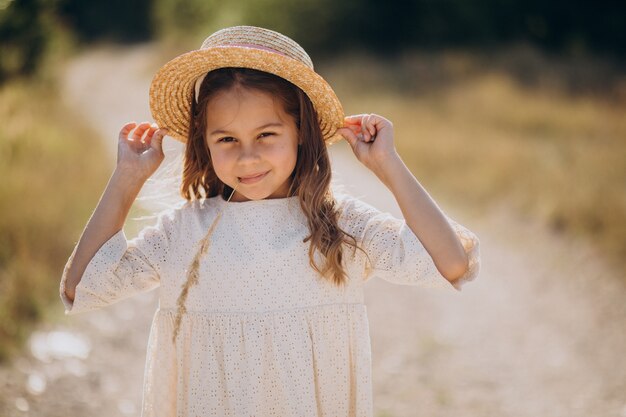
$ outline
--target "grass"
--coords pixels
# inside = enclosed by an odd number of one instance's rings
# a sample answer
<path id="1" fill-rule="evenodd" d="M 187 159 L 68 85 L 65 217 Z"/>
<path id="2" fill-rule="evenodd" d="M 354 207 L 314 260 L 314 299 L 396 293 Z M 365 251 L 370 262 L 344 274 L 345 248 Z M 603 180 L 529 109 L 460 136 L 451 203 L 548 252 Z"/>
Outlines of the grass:
<path id="1" fill-rule="evenodd" d="M 58 286 L 63 267 L 108 179 L 108 168 L 102 158 L 101 141 L 76 117 L 62 106 L 54 83 L 32 80 L 28 82 L 16 81 L 3 85 L 0 89 L 0 118 L 3 122 L 0 138 L 0 214 L 0 361 L 4 362 L 20 349 L 36 323 L 47 318 L 49 312 L 59 310 Z"/>
<path id="2" fill-rule="evenodd" d="M 323 72 L 344 104 L 346 114 L 377 113 L 389 118 L 394 124 L 396 147 L 411 170 L 435 198 L 463 207 L 478 215 L 503 202 L 521 215 L 540 218 L 552 231 L 590 238 L 622 271 L 626 271 L 626 128 L 626 75 L 617 68 L 585 61 L 569 71 L 565 61 L 523 49 L 495 56 L 451 51 L 433 55 L 413 53 L 391 63 L 360 56 L 324 65 Z M 526 72 L 516 72 L 519 67 L 527 68 Z"/>

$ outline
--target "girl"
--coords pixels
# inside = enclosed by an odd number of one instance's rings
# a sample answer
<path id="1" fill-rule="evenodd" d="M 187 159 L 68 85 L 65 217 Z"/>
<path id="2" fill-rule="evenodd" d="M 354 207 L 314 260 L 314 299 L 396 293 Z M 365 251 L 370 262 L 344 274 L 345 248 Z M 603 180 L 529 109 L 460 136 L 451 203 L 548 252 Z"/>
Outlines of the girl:
<path id="1" fill-rule="evenodd" d="M 479 274 L 479 238 L 444 214 L 412 175 L 394 149 L 392 122 L 375 114 L 345 116 L 333 89 L 316 73 L 307 53 L 292 39 L 264 28 L 238 26 L 220 30 L 207 38 L 200 49 L 176 57 L 157 72 L 150 87 L 150 107 L 157 125 L 128 123 L 120 130 L 117 166 L 94 213 L 68 261 L 61 280 L 60 293 L 68 315 L 97 309 L 159 286 L 159 306 L 154 316 L 148 343 L 142 411 L 143 416 L 372 416 L 371 353 L 363 284 L 374 276 L 399 284 L 433 286 L 456 289 Z M 186 144 L 181 192 L 186 204 L 160 213 L 156 225 L 143 229 L 135 239 L 127 241 L 122 228 L 130 207 L 142 186 L 163 161 L 162 142 L 165 133 Z M 327 146 L 343 138 L 348 141 L 357 159 L 370 169 L 392 191 L 406 219 L 398 219 L 348 195 L 334 195 L 330 189 L 331 171 Z"/>

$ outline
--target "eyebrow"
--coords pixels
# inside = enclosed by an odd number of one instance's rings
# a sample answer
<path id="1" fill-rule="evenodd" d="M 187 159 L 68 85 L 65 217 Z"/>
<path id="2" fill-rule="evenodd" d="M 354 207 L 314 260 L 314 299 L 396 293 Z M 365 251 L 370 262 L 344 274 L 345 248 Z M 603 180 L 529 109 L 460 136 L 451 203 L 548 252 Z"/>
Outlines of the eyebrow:
<path id="1" fill-rule="evenodd" d="M 258 127 L 256 130 L 259 130 L 264 129 L 268 127 L 282 127 L 284 123 L 272 122 Z M 223 134 L 228 134 L 232 132 L 230 132 L 226 130 L 220 129 L 218 129 L 211 132 L 210 135 Z"/>

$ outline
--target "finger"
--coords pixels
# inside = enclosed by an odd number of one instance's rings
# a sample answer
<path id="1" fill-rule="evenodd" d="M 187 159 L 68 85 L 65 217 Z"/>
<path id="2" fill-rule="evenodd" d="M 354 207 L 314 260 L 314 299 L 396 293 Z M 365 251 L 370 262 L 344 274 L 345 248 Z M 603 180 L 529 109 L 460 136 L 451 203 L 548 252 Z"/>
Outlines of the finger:
<path id="1" fill-rule="evenodd" d="M 362 114 L 349 115 L 344 117 L 344 119 L 349 120 L 359 120 L 363 117 L 367 115 L 367 113 L 360 113 Z"/>
<path id="2" fill-rule="evenodd" d="M 351 130 L 354 134 L 358 134 L 361 133 L 361 123 L 360 119 L 357 121 L 353 119 L 354 120 L 347 120 L 347 117 L 346 119 L 343 128 L 347 128 Z"/>
<path id="3" fill-rule="evenodd" d="M 130 131 L 136 126 L 136 122 L 132 121 L 125 124 L 121 129 L 119 133 L 119 139 L 124 141 L 127 137 Z"/>
<path id="4" fill-rule="evenodd" d="M 337 132 L 342 135 L 351 146 L 353 148 L 357 145 L 358 139 L 354 132 L 351 129 L 347 128 L 341 128 L 337 130 Z"/>
<path id="5" fill-rule="evenodd" d="M 146 131 L 150 128 L 150 123 L 146 122 L 142 122 L 136 127 L 134 132 L 133 133 L 132 137 L 134 141 L 141 141 L 141 139 Z"/>
<path id="6" fill-rule="evenodd" d="M 150 145 L 153 148 L 159 151 L 163 150 L 162 149 L 162 141 L 164 137 L 168 132 L 169 131 L 165 128 L 160 128 L 155 132 L 153 137 L 151 138 Z"/>
<path id="7" fill-rule="evenodd" d="M 154 124 L 151 124 L 148 130 L 147 130 L 143 139 L 145 143 L 150 143 L 151 140 L 153 136 L 157 130 L 158 129 L 157 125 L 153 123 Z"/>
<path id="8" fill-rule="evenodd" d="M 361 125 L 362 119 L 365 115 L 366 114 L 360 114 L 356 115 L 351 115 L 344 118 L 344 122 L 347 124 L 352 125 Z"/>
<path id="9" fill-rule="evenodd" d="M 381 118 L 378 115 L 374 114 L 370 114 L 366 119 L 365 124 L 365 128 L 368 133 L 368 141 L 374 141 L 376 137 L 377 132 L 379 128 L 379 127 L 376 126 L 381 122 Z"/>
<path id="10" fill-rule="evenodd" d="M 371 117 L 370 113 L 362 118 L 361 125 L 361 130 L 363 133 L 363 137 L 365 141 L 369 141 L 370 140 L 372 135 L 369 129 L 369 128 Z"/>
<path id="11" fill-rule="evenodd" d="M 137 140 L 141 140 L 149 130 L 151 128 L 151 124 L 148 122 L 141 122 L 136 128 L 134 133 L 133 134 L 133 138 Z"/>
<path id="12" fill-rule="evenodd" d="M 348 129 L 352 131 L 355 135 L 360 134 L 361 130 L 360 124 L 358 125 L 348 125 L 343 127 L 342 129 Z"/>
<path id="13" fill-rule="evenodd" d="M 144 138 L 145 142 L 148 143 L 149 143 L 152 138 L 159 129 L 159 127 L 156 123 L 152 123 L 150 126 L 150 127 L 146 132 Z"/>
<path id="14" fill-rule="evenodd" d="M 376 124 L 378 121 L 378 119 L 375 114 L 370 114 L 367 119 L 367 129 L 373 137 L 376 133 Z"/>

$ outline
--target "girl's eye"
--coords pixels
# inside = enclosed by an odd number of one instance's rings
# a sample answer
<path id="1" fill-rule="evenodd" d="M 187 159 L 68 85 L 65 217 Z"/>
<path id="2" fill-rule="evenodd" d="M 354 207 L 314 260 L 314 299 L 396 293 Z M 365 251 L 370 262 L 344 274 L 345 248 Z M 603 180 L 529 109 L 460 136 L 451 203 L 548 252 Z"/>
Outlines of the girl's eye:
<path id="1" fill-rule="evenodd" d="M 230 142 L 235 139 L 232 137 L 223 137 L 218 140 L 218 142 L 223 142 L 230 143 Z M 259 135 L 261 137 L 271 136 L 276 134 L 272 132 L 265 132 Z"/>

